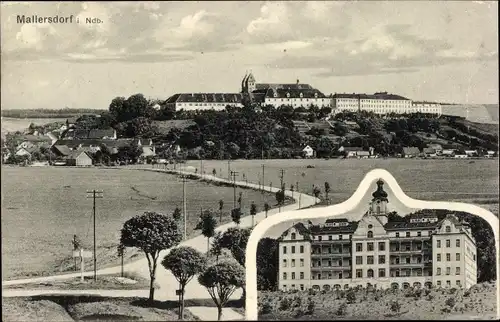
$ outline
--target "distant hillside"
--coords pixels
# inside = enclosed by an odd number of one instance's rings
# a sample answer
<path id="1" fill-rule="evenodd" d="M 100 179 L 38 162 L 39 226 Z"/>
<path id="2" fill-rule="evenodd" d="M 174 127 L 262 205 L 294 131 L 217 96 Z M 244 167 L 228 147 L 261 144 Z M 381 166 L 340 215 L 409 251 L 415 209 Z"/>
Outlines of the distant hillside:
<path id="1" fill-rule="evenodd" d="M 91 109 L 72 109 L 67 108 L 63 109 L 21 109 L 1 110 L 1 117 L 19 118 L 23 119 L 24 118 L 68 118 L 76 116 L 83 114 L 100 114 L 107 110 Z"/>
<path id="2" fill-rule="evenodd" d="M 467 117 L 467 108 L 469 109 L 468 114 L 468 120 L 472 122 L 482 123 L 499 124 L 499 104 L 486 104 L 482 105 L 476 104 L 461 104 L 459 105 L 443 105 L 443 114 L 463 117 Z"/>

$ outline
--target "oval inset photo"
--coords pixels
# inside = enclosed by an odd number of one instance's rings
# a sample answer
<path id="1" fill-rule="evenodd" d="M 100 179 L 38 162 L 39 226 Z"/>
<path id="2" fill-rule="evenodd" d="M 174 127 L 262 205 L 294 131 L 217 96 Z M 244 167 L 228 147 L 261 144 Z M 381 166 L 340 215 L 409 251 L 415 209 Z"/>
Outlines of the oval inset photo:
<path id="1" fill-rule="evenodd" d="M 389 172 L 377 169 L 367 174 L 352 197 L 338 205 L 287 212 L 264 220 L 255 227 L 248 242 L 246 261 L 246 320 L 305 320 L 400 319 L 493 319 L 498 317 L 499 286 L 496 281 L 498 270 L 499 220 L 493 213 L 475 205 L 453 202 L 419 201 L 406 196 Z"/>

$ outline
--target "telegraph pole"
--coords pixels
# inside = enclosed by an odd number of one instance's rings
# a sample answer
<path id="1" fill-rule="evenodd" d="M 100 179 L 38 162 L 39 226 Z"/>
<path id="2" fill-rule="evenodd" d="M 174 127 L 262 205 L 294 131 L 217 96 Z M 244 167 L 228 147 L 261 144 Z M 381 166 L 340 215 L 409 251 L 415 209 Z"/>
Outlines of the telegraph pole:
<path id="1" fill-rule="evenodd" d="M 265 176 L 265 166 L 266 165 L 262 164 L 262 182 L 263 184 L 262 189 L 262 193 L 264 193 Z"/>
<path id="2" fill-rule="evenodd" d="M 239 172 L 231 171 L 230 173 L 232 178 L 233 184 L 233 209 L 237 208 L 236 207 L 236 188 L 235 179 L 238 173 Z"/>
<path id="3" fill-rule="evenodd" d="M 183 184 L 183 207 L 184 229 L 184 240 L 188 239 L 187 238 L 187 214 L 186 195 L 186 180 L 185 175 L 181 175 L 182 180 Z"/>
<path id="4" fill-rule="evenodd" d="M 96 255 L 96 199 L 104 198 L 103 197 L 103 191 L 101 190 L 97 190 L 93 189 L 95 190 L 87 191 L 87 198 L 92 198 L 93 200 L 93 246 L 94 252 L 93 250 L 94 271 L 94 281 L 96 281 L 97 274 L 96 273 L 97 269 L 96 262 L 97 264 Z"/>

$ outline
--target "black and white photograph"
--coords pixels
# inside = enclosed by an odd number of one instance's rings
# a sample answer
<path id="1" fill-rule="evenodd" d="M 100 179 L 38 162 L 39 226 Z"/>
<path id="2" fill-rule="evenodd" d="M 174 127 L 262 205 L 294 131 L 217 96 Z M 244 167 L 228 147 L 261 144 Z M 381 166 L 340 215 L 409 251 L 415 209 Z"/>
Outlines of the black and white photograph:
<path id="1" fill-rule="evenodd" d="M 492 1 L 366 1 L 1 1 L 0 6 L 2 321 L 173 321 L 341 319 L 494 319 L 500 316 L 498 273 L 499 158 L 498 2 Z"/>

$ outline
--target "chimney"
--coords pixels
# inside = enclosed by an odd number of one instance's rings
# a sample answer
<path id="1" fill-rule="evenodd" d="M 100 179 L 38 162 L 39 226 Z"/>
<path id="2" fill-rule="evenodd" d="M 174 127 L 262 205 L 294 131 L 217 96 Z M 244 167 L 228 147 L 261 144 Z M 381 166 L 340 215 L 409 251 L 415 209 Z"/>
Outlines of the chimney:
<path id="1" fill-rule="evenodd" d="M 299 79 L 297 79 L 296 82 L 297 86 L 299 83 Z"/>

